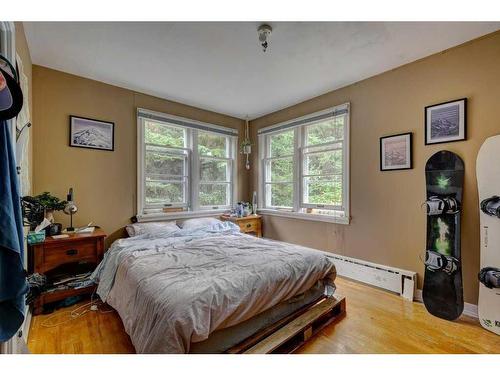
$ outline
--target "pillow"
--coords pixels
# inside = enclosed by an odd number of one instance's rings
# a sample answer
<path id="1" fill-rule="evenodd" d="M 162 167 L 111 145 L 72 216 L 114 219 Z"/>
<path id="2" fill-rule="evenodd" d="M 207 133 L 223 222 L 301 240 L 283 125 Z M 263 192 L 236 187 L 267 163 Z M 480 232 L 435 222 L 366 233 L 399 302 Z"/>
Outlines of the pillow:
<path id="1" fill-rule="evenodd" d="M 126 226 L 126 230 L 130 238 L 138 235 L 147 234 L 155 235 L 162 234 L 168 234 L 180 229 L 176 224 L 176 221 L 171 221 L 167 222 L 151 222 L 130 224 Z"/>
<path id="2" fill-rule="evenodd" d="M 218 219 L 211 217 L 207 217 L 205 218 L 195 218 L 186 220 L 180 225 L 182 229 L 192 229 L 201 227 L 205 227 L 220 223 L 222 222 Z"/>

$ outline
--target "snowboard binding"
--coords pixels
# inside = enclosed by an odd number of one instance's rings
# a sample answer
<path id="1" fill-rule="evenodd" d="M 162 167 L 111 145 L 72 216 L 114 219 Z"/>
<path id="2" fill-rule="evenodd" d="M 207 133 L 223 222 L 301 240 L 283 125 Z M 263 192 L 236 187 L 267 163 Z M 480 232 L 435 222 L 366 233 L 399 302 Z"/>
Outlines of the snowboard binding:
<path id="1" fill-rule="evenodd" d="M 498 268 L 491 267 L 482 268 L 478 275 L 478 278 L 480 282 L 490 289 L 495 288 L 500 288 L 500 269 Z"/>
<path id="2" fill-rule="evenodd" d="M 498 218 L 500 218 L 500 197 L 498 196 L 492 196 L 492 197 L 485 199 L 481 202 L 481 211 L 490 216 L 494 216 Z"/>
<path id="3" fill-rule="evenodd" d="M 445 272 L 450 275 L 454 274 L 458 269 L 459 265 L 459 261 L 455 258 L 451 256 L 447 256 L 431 250 L 427 250 L 426 255 L 425 263 L 426 267 L 429 271 L 437 271 L 441 270 Z"/>
<path id="4" fill-rule="evenodd" d="M 459 204 L 455 198 L 450 196 L 448 197 L 441 198 L 437 196 L 430 196 L 426 202 L 427 211 L 427 215 L 431 216 L 444 214 L 455 214 L 459 212 Z"/>

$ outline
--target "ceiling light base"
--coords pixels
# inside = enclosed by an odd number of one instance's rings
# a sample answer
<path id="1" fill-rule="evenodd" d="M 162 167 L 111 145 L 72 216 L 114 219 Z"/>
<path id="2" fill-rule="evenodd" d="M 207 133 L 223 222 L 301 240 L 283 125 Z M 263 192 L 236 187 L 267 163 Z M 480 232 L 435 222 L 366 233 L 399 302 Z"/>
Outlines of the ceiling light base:
<path id="1" fill-rule="evenodd" d="M 268 39 L 272 32 L 272 27 L 266 24 L 261 24 L 263 25 L 260 25 L 257 31 L 258 31 L 259 41 L 261 44 L 264 53 L 267 49 L 269 44 L 268 43 Z"/>

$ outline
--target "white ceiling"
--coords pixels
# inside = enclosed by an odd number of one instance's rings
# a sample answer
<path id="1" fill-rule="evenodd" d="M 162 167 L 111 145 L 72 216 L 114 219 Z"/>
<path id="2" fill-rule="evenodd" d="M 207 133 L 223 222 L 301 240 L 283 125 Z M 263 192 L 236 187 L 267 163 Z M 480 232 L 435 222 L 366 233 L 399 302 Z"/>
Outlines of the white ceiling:
<path id="1" fill-rule="evenodd" d="M 247 115 L 252 119 L 361 80 L 500 29 L 500 22 L 421 22 L 411 23 L 387 22 L 272 22 L 273 31 L 268 51 L 263 53 L 259 44 L 256 30 L 259 23 L 243 22 L 162 23 L 26 22 L 24 24 L 33 63 L 202 108 L 242 118 Z"/>

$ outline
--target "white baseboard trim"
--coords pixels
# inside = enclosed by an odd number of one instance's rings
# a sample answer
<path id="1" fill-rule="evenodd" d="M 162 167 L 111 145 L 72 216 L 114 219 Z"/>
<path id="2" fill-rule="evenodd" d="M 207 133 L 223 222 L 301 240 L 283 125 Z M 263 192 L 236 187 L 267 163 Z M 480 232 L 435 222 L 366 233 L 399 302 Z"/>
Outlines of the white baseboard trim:
<path id="1" fill-rule="evenodd" d="M 464 303 L 464 307 L 463 314 L 469 317 L 473 318 L 478 319 L 478 306 L 473 304 L 468 303 Z M 417 289 L 415 293 L 415 301 L 422 303 L 423 303 L 422 291 L 421 289 Z"/>
<path id="2" fill-rule="evenodd" d="M 26 315 L 24 323 L 22 327 L 22 338 L 27 345 L 28 339 L 32 318 L 32 312 L 30 307 L 28 307 L 26 311 Z"/>
<path id="3" fill-rule="evenodd" d="M 473 304 L 468 303 L 464 303 L 464 309 L 463 314 L 470 317 L 477 319 L 478 319 L 478 306 Z"/>

